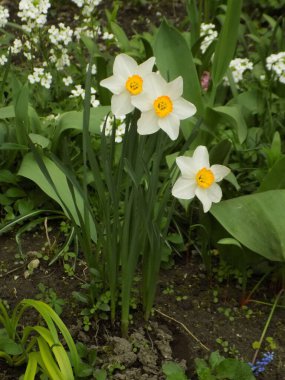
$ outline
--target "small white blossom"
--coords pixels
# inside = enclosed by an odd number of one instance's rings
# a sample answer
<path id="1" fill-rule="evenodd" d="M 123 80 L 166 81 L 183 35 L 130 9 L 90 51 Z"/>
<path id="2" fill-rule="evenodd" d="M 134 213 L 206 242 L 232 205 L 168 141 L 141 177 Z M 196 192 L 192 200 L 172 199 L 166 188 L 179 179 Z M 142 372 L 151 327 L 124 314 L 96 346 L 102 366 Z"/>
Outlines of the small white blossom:
<path id="1" fill-rule="evenodd" d="M 109 32 L 105 31 L 102 36 L 102 39 L 105 40 L 110 40 L 114 39 L 114 35 L 111 33 L 107 33 Z"/>
<path id="2" fill-rule="evenodd" d="M 32 84 L 38 83 L 42 85 L 44 87 L 48 89 L 50 88 L 52 81 L 52 76 L 50 73 L 46 72 L 45 72 L 43 68 L 34 68 L 33 74 L 30 74 L 28 77 L 29 82 Z"/>
<path id="3" fill-rule="evenodd" d="M 231 61 L 229 65 L 233 78 L 234 82 L 238 85 L 243 79 L 244 72 L 247 70 L 252 70 L 253 68 L 253 63 L 248 60 L 250 59 L 244 58 L 236 58 Z M 225 85 L 229 85 L 229 82 L 227 77 L 225 76 L 223 79 Z"/>
<path id="4" fill-rule="evenodd" d="M 66 27 L 63 23 L 59 23 L 59 28 L 56 28 L 53 24 L 48 30 L 49 38 L 52 44 L 57 45 L 55 46 L 60 46 L 61 44 L 66 46 L 72 41 L 73 31 L 69 26 Z"/>
<path id="5" fill-rule="evenodd" d="M 270 56 L 266 58 L 266 66 L 267 70 L 271 71 L 276 79 L 281 83 L 285 84 L 285 52 L 278 52 L 280 53 L 270 55 Z"/>
<path id="6" fill-rule="evenodd" d="M 126 127 L 125 122 L 125 116 L 124 116 L 116 118 L 115 138 L 115 142 L 117 143 L 121 143 L 122 141 L 122 137 L 124 136 Z M 103 130 L 105 126 L 105 134 L 106 136 L 110 136 L 112 135 L 113 127 L 115 120 L 114 116 L 109 116 L 106 121 L 103 122 L 100 127 L 101 133 Z"/>
<path id="7" fill-rule="evenodd" d="M 1 55 L 3 56 L 0 56 L 0 66 L 6 65 L 4 64 L 8 62 L 8 61 L 7 57 L 5 55 Z"/>
<path id="8" fill-rule="evenodd" d="M 11 53 L 13 54 L 17 54 L 21 52 L 23 45 L 20 39 L 16 39 L 13 41 L 13 45 L 11 47 Z"/>
<path id="9" fill-rule="evenodd" d="M 26 23 L 25 28 L 28 31 L 32 31 L 33 28 L 42 26 L 46 23 L 48 10 L 50 7 L 50 0 L 20 0 L 19 5 L 19 10 L 18 15 L 21 19 L 22 23 Z"/>
<path id="10" fill-rule="evenodd" d="M 70 85 L 73 83 L 73 78 L 72 80 L 71 76 L 67 76 L 69 77 L 64 77 L 63 80 L 63 84 L 64 82 L 65 86 L 69 86 Z"/>
<path id="11" fill-rule="evenodd" d="M 83 100 L 85 96 L 85 91 L 82 87 L 81 85 L 75 85 L 75 89 L 71 90 L 71 95 L 68 97 L 72 98 L 77 97 L 82 97 Z"/>
<path id="12" fill-rule="evenodd" d="M 75 89 L 71 90 L 71 95 L 68 97 L 72 98 L 81 97 L 83 101 L 85 98 L 85 91 L 82 87 L 81 85 L 75 85 Z M 95 88 L 91 87 L 91 96 L 90 103 L 93 108 L 99 107 L 100 103 L 96 98 L 96 92 Z"/>
<path id="13" fill-rule="evenodd" d="M 76 4 L 79 8 L 82 8 L 82 14 L 86 16 L 89 16 L 102 1 L 103 0 L 72 0 L 72 2 Z"/>
<path id="14" fill-rule="evenodd" d="M 0 6 L 0 27 L 2 28 L 7 24 L 9 16 L 9 12 L 7 8 L 6 8 L 1 5 Z"/>
<path id="15" fill-rule="evenodd" d="M 216 30 L 215 29 L 215 25 L 211 23 L 207 24 L 206 23 L 202 23 L 200 27 L 200 36 L 205 38 L 201 41 L 201 45 L 200 47 L 203 54 L 204 54 L 207 49 L 216 38 L 217 38 L 218 34 Z"/>

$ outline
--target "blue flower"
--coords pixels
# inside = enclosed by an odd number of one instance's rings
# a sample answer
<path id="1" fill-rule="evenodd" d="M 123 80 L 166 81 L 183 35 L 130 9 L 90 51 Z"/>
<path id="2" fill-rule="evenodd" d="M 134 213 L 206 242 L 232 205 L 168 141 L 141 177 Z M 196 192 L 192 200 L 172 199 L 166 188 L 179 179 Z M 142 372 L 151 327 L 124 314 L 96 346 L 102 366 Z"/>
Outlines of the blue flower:
<path id="1" fill-rule="evenodd" d="M 253 365 L 254 364 L 250 363 L 249 364 L 254 374 L 257 375 L 265 371 L 266 367 L 269 363 L 273 361 L 274 357 L 274 352 L 266 352 L 265 354 L 264 352 L 262 359 L 258 361 Z"/>

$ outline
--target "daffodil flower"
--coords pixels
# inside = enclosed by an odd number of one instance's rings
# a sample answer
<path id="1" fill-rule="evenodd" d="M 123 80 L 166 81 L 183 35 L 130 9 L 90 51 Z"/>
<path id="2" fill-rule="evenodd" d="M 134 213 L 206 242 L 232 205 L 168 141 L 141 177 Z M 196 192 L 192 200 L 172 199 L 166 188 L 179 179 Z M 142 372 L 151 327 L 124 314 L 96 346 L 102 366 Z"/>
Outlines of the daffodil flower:
<path id="1" fill-rule="evenodd" d="M 133 58 L 125 54 L 119 54 L 115 59 L 113 67 L 113 75 L 101 81 L 100 85 L 109 89 L 113 94 L 111 101 L 111 109 L 114 115 L 118 117 L 129 113 L 134 110 L 134 105 L 132 103 L 132 99 L 142 93 L 144 89 L 146 76 L 151 73 L 156 59 L 152 57 L 138 66 L 137 62 Z"/>
<path id="2" fill-rule="evenodd" d="M 218 203 L 222 197 L 222 191 L 220 187 L 217 183 L 230 173 L 230 169 L 222 165 L 214 165 L 210 166 L 209 161 L 209 155 L 206 146 L 198 146 L 195 150 L 192 157 L 181 156 L 176 158 L 176 162 L 182 174 L 175 183 L 172 192 L 173 196 L 180 199 L 191 199 L 196 195 L 202 203 L 204 212 L 208 212 L 211 207 L 212 203 Z"/>
<path id="3" fill-rule="evenodd" d="M 146 135 L 154 133 L 161 129 L 167 133 L 172 140 L 178 139 L 180 121 L 189 117 L 196 113 L 196 107 L 191 103 L 181 97 L 183 92 L 183 80 L 181 76 L 171 82 L 167 83 L 158 73 L 151 73 L 148 76 L 144 84 L 144 92 L 132 99 L 132 104 L 142 112 L 140 119 L 138 121 L 138 133 L 142 135 Z"/>

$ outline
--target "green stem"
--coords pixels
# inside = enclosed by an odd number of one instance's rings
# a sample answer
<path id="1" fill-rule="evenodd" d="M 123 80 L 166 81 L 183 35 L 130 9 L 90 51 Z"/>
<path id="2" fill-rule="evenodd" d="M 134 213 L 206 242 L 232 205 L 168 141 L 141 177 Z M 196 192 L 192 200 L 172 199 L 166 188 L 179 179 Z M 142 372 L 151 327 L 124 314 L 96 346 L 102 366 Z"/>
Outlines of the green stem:
<path id="1" fill-rule="evenodd" d="M 273 316 L 275 310 L 281 296 L 284 291 L 284 288 L 282 288 L 278 294 L 273 305 L 270 313 L 265 325 L 259 341 L 257 350 L 256 350 L 252 360 L 252 364 L 254 365 L 258 354 L 264 339 L 268 329 Z"/>

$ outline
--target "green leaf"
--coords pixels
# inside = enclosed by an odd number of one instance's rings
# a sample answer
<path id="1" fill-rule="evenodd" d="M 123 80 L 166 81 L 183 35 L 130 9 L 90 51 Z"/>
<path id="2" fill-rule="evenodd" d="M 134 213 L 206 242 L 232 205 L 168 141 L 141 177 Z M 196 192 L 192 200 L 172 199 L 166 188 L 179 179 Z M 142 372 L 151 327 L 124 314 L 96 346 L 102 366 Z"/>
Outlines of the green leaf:
<path id="1" fill-rule="evenodd" d="M 285 221 L 284 217 L 285 201 L 285 190 L 273 190 L 244 196 L 222 202 L 213 206 L 210 211 L 223 227 L 237 240 L 244 246 L 270 260 L 285 262 Z"/>
<path id="2" fill-rule="evenodd" d="M 117 23 L 113 22 L 111 22 L 111 27 L 112 31 L 116 38 L 119 46 L 122 51 L 127 52 L 130 50 L 130 43 L 128 38 L 124 31 Z"/>
<path id="3" fill-rule="evenodd" d="M 233 58 L 236 47 L 239 29 L 241 9 L 242 5 L 242 0 L 228 0 L 225 20 L 222 27 L 217 43 L 215 51 L 214 56 L 212 71 L 212 76 L 213 82 L 215 87 L 220 83 L 228 68 L 230 62 Z"/>
<path id="4" fill-rule="evenodd" d="M 231 106 L 220 106 L 213 108 L 207 108 L 207 118 L 211 124 L 212 112 L 219 114 L 219 118 L 217 121 L 221 123 L 228 124 L 235 130 L 238 136 L 240 143 L 244 142 L 247 136 L 247 126 L 243 116 L 241 107 L 239 105 L 235 105 Z"/>
<path id="5" fill-rule="evenodd" d="M 196 106 L 199 115 L 203 114 L 204 110 L 204 106 L 201 92 L 201 88 L 196 68 L 193 60 L 192 53 L 184 38 L 180 32 L 172 27 L 165 21 L 163 21 L 158 31 L 154 44 L 154 52 L 156 59 L 156 63 L 159 70 L 163 77 L 167 80 L 172 80 L 181 75 L 184 83 L 184 97 Z"/>
<path id="6" fill-rule="evenodd" d="M 74 129 L 83 132 L 83 111 L 71 111 L 65 113 L 60 117 L 54 138 L 53 144 L 56 145 L 61 134 L 65 131 L 69 129 Z M 90 109 L 90 117 L 89 130 L 91 134 L 100 134 L 100 127 L 106 116 L 110 110 L 110 106 L 101 106 Z"/>
<path id="7" fill-rule="evenodd" d="M 252 371 L 249 365 L 236 359 L 225 359 L 216 367 L 217 375 L 217 379 L 221 379 L 222 380 L 226 379 L 233 380 L 255 380 L 255 376 L 252 373 Z"/>
<path id="8" fill-rule="evenodd" d="M 6 192 L 5 195 L 8 197 L 17 198 L 21 197 L 25 197 L 27 195 L 24 190 L 20 189 L 22 188 L 15 187 L 11 187 L 13 188 L 9 188 Z"/>
<path id="9" fill-rule="evenodd" d="M 107 378 L 107 374 L 106 370 L 102 369 L 98 370 L 95 370 L 95 379 L 98 380 L 106 380 Z"/>
<path id="10" fill-rule="evenodd" d="M 272 169 L 265 175 L 258 190 L 258 192 L 262 192 L 270 190 L 281 189 L 285 189 L 285 157 L 283 157 L 273 165 Z"/>
<path id="11" fill-rule="evenodd" d="M 212 352 L 210 356 L 209 361 L 211 368 L 213 368 L 213 369 L 217 366 L 225 359 L 224 357 L 220 355 L 218 351 L 214 351 L 216 352 Z"/>
<path id="12" fill-rule="evenodd" d="M 42 158 L 48 172 L 60 196 L 60 199 L 59 197 L 41 170 L 31 153 L 28 153 L 24 158 L 21 164 L 18 174 L 31 180 L 37 184 L 46 194 L 60 205 L 68 217 L 70 212 L 77 225 L 80 225 L 80 221 L 77 213 L 77 209 L 78 208 L 83 219 L 84 217 L 84 199 L 77 189 L 74 189 L 75 196 L 77 207 L 74 205 L 73 198 L 68 184 L 66 175 L 61 171 L 55 163 L 48 158 L 43 156 Z M 90 215 L 90 223 L 91 235 L 94 242 L 97 240 L 95 226 L 92 221 L 92 217 Z"/>
<path id="13" fill-rule="evenodd" d="M 28 356 L 28 362 L 27 366 L 23 380 L 34 380 L 37 372 L 38 363 L 37 358 L 39 354 L 40 353 L 31 352 Z"/>
<path id="14" fill-rule="evenodd" d="M 0 108 L 0 119 L 14 118 L 15 116 L 15 111 L 14 106 L 8 106 Z"/>
<path id="15" fill-rule="evenodd" d="M 28 88 L 27 84 L 25 84 L 20 90 L 17 96 L 15 104 L 16 127 L 17 144 L 18 143 L 24 145 L 28 144 L 27 143 L 27 136 L 29 129 L 29 125 L 28 104 L 29 95 Z"/>
<path id="16" fill-rule="evenodd" d="M 33 143 L 42 147 L 43 149 L 48 147 L 50 144 L 50 140 L 47 138 L 41 135 L 32 133 L 29 133 L 29 137 Z"/>
<path id="17" fill-rule="evenodd" d="M 19 355 L 23 353 L 23 349 L 21 345 L 19 344 L 18 344 L 11 339 L 7 337 L 1 337 L 0 340 L 0 350 L 5 352 L 6 354 L 13 355 Z"/>
<path id="18" fill-rule="evenodd" d="M 174 362 L 167 362 L 163 364 L 162 368 L 163 372 L 166 376 L 166 380 L 187 380 L 187 378 L 185 374 L 185 372 L 180 365 Z"/>
<path id="19" fill-rule="evenodd" d="M 212 371 L 209 367 L 207 363 L 204 359 L 198 359 L 200 358 L 196 359 L 195 358 L 196 373 L 197 371 L 198 379 L 201 380 L 216 380 L 216 378 L 213 374 L 212 376 Z"/>

